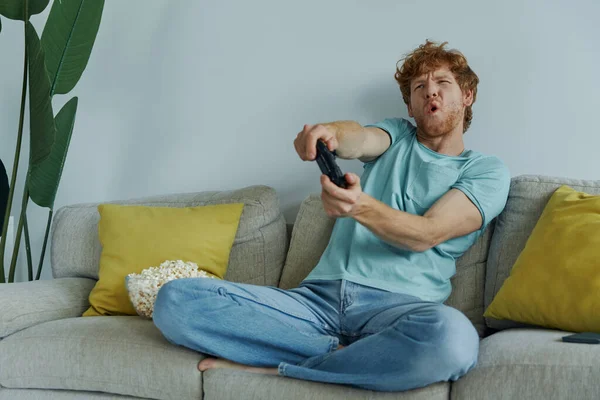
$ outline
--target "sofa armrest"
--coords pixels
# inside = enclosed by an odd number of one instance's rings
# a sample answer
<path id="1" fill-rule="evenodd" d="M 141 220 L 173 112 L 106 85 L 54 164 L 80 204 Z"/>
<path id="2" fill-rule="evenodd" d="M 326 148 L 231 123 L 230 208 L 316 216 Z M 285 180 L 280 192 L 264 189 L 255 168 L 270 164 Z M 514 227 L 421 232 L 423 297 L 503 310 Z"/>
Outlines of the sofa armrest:
<path id="1" fill-rule="evenodd" d="M 44 322 L 81 316 L 84 311 L 89 307 L 88 297 L 92 289 L 96 284 L 96 280 L 85 278 L 61 278 L 50 280 L 43 280 L 19 283 L 6 283 L 0 285 L 0 339 L 9 336 L 15 332 Z"/>

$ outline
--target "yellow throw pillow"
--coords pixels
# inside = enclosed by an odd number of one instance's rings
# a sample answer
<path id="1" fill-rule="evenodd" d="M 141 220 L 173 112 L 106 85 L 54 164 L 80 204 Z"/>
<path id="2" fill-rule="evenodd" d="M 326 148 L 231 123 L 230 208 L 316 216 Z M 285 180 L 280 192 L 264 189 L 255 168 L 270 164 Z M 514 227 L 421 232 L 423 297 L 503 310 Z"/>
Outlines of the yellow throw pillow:
<path id="1" fill-rule="evenodd" d="M 222 279 L 227 269 L 229 258 L 243 209 L 243 203 L 228 204 L 181 208 L 173 207 L 154 207 L 110 204 L 98 205 L 100 216 L 98 230 L 102 251 L 100 260 L 99 279 L 89 296 L 90 307 L 82 316 L 119 315 L 137 315 L 130 301 L 125 283 L 125 276 L 130 273 L 138 273 L 151 266 L 157 266 L 166 260 L 182 260 L 196 263 L 201 269 Z"/>
<path id="2" fill-rule="evenodd" d="M 486 318 L 503 319 L 550 328 L 576 332 L 591 331 L 600 332 L 600 249 L 600 197 L 576 191 L 568 186 L 563 185 L 554 192 L 511 271 L 501 288 L 484 314 Z"/>

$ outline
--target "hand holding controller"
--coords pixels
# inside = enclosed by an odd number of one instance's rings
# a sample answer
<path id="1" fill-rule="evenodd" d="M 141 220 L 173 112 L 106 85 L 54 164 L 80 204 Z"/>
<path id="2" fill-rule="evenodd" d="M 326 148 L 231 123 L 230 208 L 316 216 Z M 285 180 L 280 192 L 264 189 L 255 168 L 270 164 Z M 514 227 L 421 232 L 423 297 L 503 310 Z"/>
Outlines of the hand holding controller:
<path id="1" fill-rule="evenodd" d="M 347 188 L 347 183 L 345 179 L 344 175 L 339 167 L 335 161 L 336 156 L 335 153 L 330 151 L 325 143 L 321 140 L 317 140 L 316 148 L 317 152 L 316 160 L 323 174 L 327 175 L 333 183 L 342 188 Z"/>

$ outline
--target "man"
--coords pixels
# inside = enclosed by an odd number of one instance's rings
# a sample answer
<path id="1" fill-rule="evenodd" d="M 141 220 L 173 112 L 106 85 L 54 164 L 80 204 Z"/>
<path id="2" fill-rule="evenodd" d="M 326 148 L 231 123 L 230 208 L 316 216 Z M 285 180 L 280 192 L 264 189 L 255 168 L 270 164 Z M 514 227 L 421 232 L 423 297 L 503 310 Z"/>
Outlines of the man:
<path id="1" fill-rule="evenodd" d="M 416 122 L 416 128 L 405 119 L 387 119 L 377 124 L 364 127 L 355 122 L 345 121 L 305 126 L 293 143 L 301 159 L 307 161 L 316 159 L 316 140 L 322 140 L 343 159 L 357 158 L 365 163 L 362 178 L 350 173 L 346 174 L 347 189 L 338 188 L 325 175 L 321 176 L 323 206 L 328 215 L 337 218 L 329 243 L 318 264 L 299 286 L 291 290 L 197 279 L 171 281 L 158 293 L 154 313 L 155 324 L 170 341 L 219 358 L 206 358 L 199 363 L 199 370 L 229 367 L 316 381 L 343 384 L 379 391 L 401 391 L 425 386 L 435 382 L 457 380 L 476 365 L 479 339 L 472 324 L 462 313 L 443 304 L 451 292 L 450 278 L 455 272 L 455 260 L 472 245 L 492 219 L 500 213 L 506 202 L 510 181 L 509 172 L 500 160 L 464 148 L 463 135 L 470 125 L 478 80 L 461 53 L 428 41 L 407 56 L 395 75 L 410 115 Z"/>

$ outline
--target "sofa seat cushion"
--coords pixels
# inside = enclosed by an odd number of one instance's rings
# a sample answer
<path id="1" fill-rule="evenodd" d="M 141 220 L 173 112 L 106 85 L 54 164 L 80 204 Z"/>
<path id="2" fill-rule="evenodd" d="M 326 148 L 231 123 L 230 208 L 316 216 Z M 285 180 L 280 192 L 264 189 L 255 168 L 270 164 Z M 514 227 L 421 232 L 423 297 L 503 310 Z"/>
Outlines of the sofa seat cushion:
<path id="1" fill-rule="evenodd" d="M 140 398 L 99 392 L 88 392 L 59 390 L 37 389 L 8 389 L 2 388 L 0 391 L 0 400 L 67 400 L 140 400 Z"/>
<path id="2" fill-rule="evenodd" d="M 562 342 L 562 337 L 571 333 L 556 330 L 532 329 L 510 329 L 493 334 L 480 342 L 480 352 L 477 366 L 452 386 L 452 399 L 476 399 L 480 400 L 504 398 L 509 399 L 526 399 L 531 400 L 540 399 L 600 399 L 600 382 L 597 378 L 600 374 L 600 345 L 580 344 Z"/>
<path id="3" fill-rule="evenodd" d="M 204 355 L 169 343 L 151 321 L 135 316 L 111 316 L 107 317 L 82 317 L 46 322 L 18 332 L 0 341 L 0 352 L 3 356 L 0 371 L 0 385 L 6 388 L 59 389 L 95 391 L 157 399 L 192 399 L 197 400 L 202 398 L 202 380 L 197 365 Z"/>
<path id="4" fill-rule="evenodd" d="M 401 392 L 378 392 L 355 388 L 345 385 L 329 384 L 302 380 L 279 376 L 253 373 L 244 371 L 227 369 L 215 369 L 204 372 L 204 390 L 205 400 L 271 399 L 300 400 L 326 399 L 333 400 L 393 400 L 447 400 L 450 395 L 450 384 L 446 382 L 437 383 L 423 388 Z"/>

